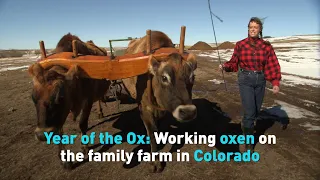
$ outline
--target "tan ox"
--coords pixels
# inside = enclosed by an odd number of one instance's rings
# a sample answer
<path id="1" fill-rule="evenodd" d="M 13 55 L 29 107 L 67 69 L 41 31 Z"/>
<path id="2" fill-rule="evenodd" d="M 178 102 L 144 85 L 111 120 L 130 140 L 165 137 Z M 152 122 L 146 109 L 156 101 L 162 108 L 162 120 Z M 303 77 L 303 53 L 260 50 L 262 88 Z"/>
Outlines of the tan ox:
<path id="1" fill-rule="evenodd" d="M 129 91 L 132 97 L 135 98 L 139 106 L 141 116 L 149 137 L 150 137 L 151 151 L 156 153 L 158 150 L 157 145 L 155 140 L 154 133 L 158 131 L 157 122 L 168 112 L 172 114 L 175 119 L 181 122 L 186 122 L 195 119 L 197 115 L 197 111 L 196 106 L 192 104 L 192 89 L 194 81 L 194 71 L 197 67 L 197 63 L 194 54 L 189 54 L 186 60 L 183 60 L 181 55 L 177 53 L 173 53 L 161 60 L 150 55 L 149 60 L 149 71 L 148 73 L 131 78 L 123 79 L 123 83 Z M 173 43 L 167 35 L 159 31 L 151 31 L 151 40 L 152 50 L 153 50 L 163 47 L 174 47 Z M 146 36 L 140 39 L 137 39 L 129 43 L 129 46 L 126 51 L 126 54 L 133 54 L 146 51 L 147 45 Z M 152 170 L 155 172 L 161 172 L 163 169 L 163 165 L 158 161 L 152 164 Z M 149 79 L 152 83 L 148 85 Z"/>
<path id="2" fill-rule="evenodd" d="M 37 127 L 35 131 L 36 140 L 45 141 L 47 140 L 43 132 L 52 132 L 61 135 L 63 126 L 70 111 L 71 111 L 75 120 L 82 110 L 79 125 L 81 131 L 81 135 L 85 135 L 88 128 L 88 120 L 93 103 L 103 98 L 110 85 L 110 81 L 80 78 L 76 78 L 79 71 L 80 70 L 75 67 L 68 69 L 57 65 L 44 70 L 38 63 L 36 63 L 29 67 L 29 72 L 33 78 L 33 84 L 32 99 L 36 108 L 37 116 Z M 78 37 L 74 36 L 69 33 L 61 38 L 56 48 L 56 53 L 61 52 L 72 52 L 72 40 L 78 40 L 78 53 L 86 55 L 104 55 L 105 53 L 94 48 L 85 45 Z M 63 164 L 65 168 L 72 168 L 72 162 L 64 162 Z M 82 146 L 84 153 L 88 151 L 87 145 Z M 59 145 L 59 152 L 64 149 L 64 145 Z"/>

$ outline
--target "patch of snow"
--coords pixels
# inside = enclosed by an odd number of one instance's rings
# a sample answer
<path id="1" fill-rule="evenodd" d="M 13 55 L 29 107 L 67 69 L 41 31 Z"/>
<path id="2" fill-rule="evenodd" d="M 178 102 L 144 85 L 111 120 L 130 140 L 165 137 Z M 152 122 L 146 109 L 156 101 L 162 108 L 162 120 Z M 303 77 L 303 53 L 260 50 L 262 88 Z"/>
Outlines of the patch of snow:
<path id="1" fill-rule="evenodd" d="M 279 43 L 273 43 L 271 42 L 273 48 L 284 47 L 292 47 L 290 48 L 299 47 L 308 47 L 317 48 L 317 47 L 319 44 L 319 42 L 295 42 L 287 43 L 283 43 L 277 42 Z"/>
<path id="2" fill-rule="evenodd" d="M 297 85 L 309 85 L 315 87 L 320 87 L 320 80 L 318 80 L 308 79 L 296 76 L 290 75 L 282 75 L 282 81 L 285 81 L 281 84 L 290 85 L 290 84 Z"/>
<path id="3" fill-rule="evenodd" d="M 208 80 L 209 82 L 213 82 L 215 84 L 221 84 L 225 83 L 221 80 L 213 79 L 212 80 Z"/>
<path id="4" fill-rule="evenodd" d="M 266 87 L 267 90 L 272 91 L 274 90 L 270 88 L 268 88 Z M 286 94 L 280 91 L 279 93 L 278 91 L 279 94 L 286 95 Z M 282 84 L 283 84 L 283 83 L 282 82 Z"/>
<path id="5" fill-rule="evenodd" d="M 320 40 L 320 35 L 319 34 L 317 35 L 297 35 L 292 37 L 302 38 L 301 39 L 316 40 Z"/>
<path id="6" fill-rule="evenodd" d="M 310 107 L 315 107 L 319 109 L 320 107 L 318 104 L 318 103 L 312 101 L 300 99 L 303 103 L 305 106 Z"/>
<path id="7" fill-rule="evenodd" d="M 40 56 L 26 56 L 24 57 L 7 58 L 0 58 L 0 61 L 3 62 L 17 63 L 20 62 L 30 62 L 37 61 L 39 57 Z"/>
<path id="8" fill-rule="evenodd" d="M 319 105 L 317 103 L 312 101 L 306 100 L 302 100 L 303 102 L 315 105 Z"/>
<path id="9" fill-rule="evenodd" d="M 233 50 L 228 49 L 226 50 L 219 50 L 219 54 L 222 61 L 226 61 L 230 60 L 231 56 L 232 58 Z M 216 51 L 212 51 L 214 52 L 204 52 L 197 55 L 199 56 L 208 57 L 215 58 L 217 58 L 212 61 L 217 61 L 217 62 L 219 61 L 218 57 L 219 59 L 218 52 Z"/>
<path id="10" fill-rule="evenodd" d="M 264 38 L 270 42 L 274 42 L 276 41 L 280 42 L 278 41 L 291 40 L 305 39 L 310 40 L 320 40 L 320 35 L 298 35 L 294 36 L 284 36 L 280 37 L 266 38 Z"/>
<path id="11" fill-rule="evenodd" d="M 26 65 L 24 66 L 10 67 L 6 68 L 2 68 L 1 67 L 0 72 L 12 70 L 15 70 L 27 68 L 30 66 L 28 65 Z"/>
<path id="12" fill-rule="evenodd" d="M 277 116 L 281 118 L 289 118 L 294 119 L 307 118 L 311 118 L 314 120 L 320 121 L 319 120 L 320 116 L 319 115 L 305 109 L 292 105 L 282 101 L 276 100 L 275 99 L 275 103 L 279 105 L 271 107 L 270 107 L 264 110 L 266 112 L 273 115 Z"/>
<path id="13" fill-rule="evenodd" d="M 25 54 L 21 57 L 36 57 L 41 55 L 31 54 Z"/>
<path id="14" fill-rule="evenodd" d="M 314 48 L 308 46 L 308 50 L 290 49 L 287 51 L 274 50 L 278 58 L 282 73 L 283 72 L 304 76 L 316 78 L 320 78 L 320 59 L 319 55 L 320 51 L 320 43 L 319 46 Z"/>
<path id="15" fill-rule="evenodd" d="M 311 123 L 307 122 L 303 124 L 298 124 L 301 126 L 307 128 L 307 130 L 312 131 L 320 130 L 320 126 L 312 125 Z"/>
<path id="16" fill-rule="evenodd" d="M 0 67 L 9 66 L 14 65 L 12 64 L 1 64 Z"/>

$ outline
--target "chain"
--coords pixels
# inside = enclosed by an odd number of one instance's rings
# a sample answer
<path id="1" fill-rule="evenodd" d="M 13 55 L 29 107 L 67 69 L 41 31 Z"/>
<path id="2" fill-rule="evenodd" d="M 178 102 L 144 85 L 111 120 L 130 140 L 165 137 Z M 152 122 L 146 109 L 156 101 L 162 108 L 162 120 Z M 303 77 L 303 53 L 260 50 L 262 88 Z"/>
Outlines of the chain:
<path id="1" fill-rule="evenodd" d="M 121 94 L 122 89 L 120 84 L 115 80 L 112 80 L 110 85 L 109 88 L 109 93 L 110 91 L 113 97 L 117 102 L 118 111 L 119 113 L 120 106 L 120 102 L 118 98 L 117 92 L 120 92 Z"/>

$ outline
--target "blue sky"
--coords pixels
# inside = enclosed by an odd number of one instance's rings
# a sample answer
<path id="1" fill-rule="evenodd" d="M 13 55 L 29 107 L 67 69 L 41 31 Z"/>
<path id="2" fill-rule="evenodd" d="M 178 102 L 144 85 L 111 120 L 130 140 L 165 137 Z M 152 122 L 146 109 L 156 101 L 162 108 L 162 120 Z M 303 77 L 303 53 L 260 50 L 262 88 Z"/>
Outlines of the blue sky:
<path id="1" fill-rule="evenodd" d="M 214 35 L 212 30 L 211 21 L 207 0 L 162 0 L 160 1 L 144 0 L 34 0 L 30 1 L 24 0 L 0 0 L 0 49 L 8 49 L 12 48 L 19 49 L 39 48 L 39 40 L 44 40 L 46 48 L 54 48 L 56 44 L 63 35 L 70 32 L 80 37 L 83 41 L 92 40 L 99 46 L 109 47 L 108 40 L 129 37 L 140 37 L 145 35 L 147 29 L 158 30 L 165 32 L 175 43 L 179 43 L 180 29 L 182 25 L 186 26 L 186 45 L 192 45 L 199 41 L 204 41 L 210 43 L 214 43 Z M 306 34 L 319 34 L 319 0 L 214 0 L 210 0 L 212 11 L 222 19 L 223 23 L 214 17 L 214 24 L 218 42 L 241 40 L 247 36 L 247 24 L 251 16 L 264 17 L 269 16 L 265 21 L 263 34 L 271 36 L 282 36 Z M 126 46 L 128 42 L 116 42 L 115 46 Z"/>

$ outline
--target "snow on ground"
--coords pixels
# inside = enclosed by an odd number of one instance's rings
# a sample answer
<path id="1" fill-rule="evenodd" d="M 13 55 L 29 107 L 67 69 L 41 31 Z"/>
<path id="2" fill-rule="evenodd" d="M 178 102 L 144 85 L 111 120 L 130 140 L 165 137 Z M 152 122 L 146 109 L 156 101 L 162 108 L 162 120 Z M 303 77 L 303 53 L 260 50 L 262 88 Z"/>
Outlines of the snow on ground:
<path id="1" fill-rule="evenodd" d="M 219 50 L 219 54 L 222 61 L 226 61 L 230 60 L 231 56 L 232 58 L 233 50 L 229 49 L 226 50 L 222 49 L 224 50 Z M 218 53 L 217 51 L 214 51 L 210 52 L 203 52 L 199 54 L 198 55 L 198 56 L 209 57 L 214 58 L 218 58 Z M 215 59 L 217 60 L 213 60 L 216 61 L 218 62 L 218 59 Z"/>
<path id="2" fill-rule="evenodd" d="M 23 69 L 28 68 L 30 64 L 36 61 L 39 57 L 40 56 L 32 55 L 26 55 L 26 56 L 15 58 L 4 58 L 0 59 L 0 72 L 2 72 L 12 70 Z"/>
<path id="3" fill-rule="evenodd" d="M 0 68 L 0 72 L 11 70 L 15 70 L 27 68 L 29 67 L 29 65 L 25 65 L 23 66 L 19 66 L 4 68 Z"/>
<path id="4" fill-rule="evenodd" d="M 275 100 L 276 105 L 272 107 L 266 107 L 264 111 L 272 115 L 282 118 L 298 119 L 303 118 L 308 118 L 311 120 L 319 121 L 320 120 L 320 116 L 319 115 L 307 110 L 290 104 L 279 100 Z"/>
<path id="5" fill-rule="evenodd" d="M 273 92 L 273 89 L 271 88 L 266 87 L 266 89 L 272 92 Z M 280 91 L 279 93 L 278 91 L 279 94 L 286 95 L 286 94 Z M 282 82 L 282 84 L 283 84 L 283 83 Z"/>
<path id="6" fill-rule="evenodd" d="M 275 100 L 276 105 L 272 107 L 269 107 L 263 108 L 265 112 L 266 112 L 274 116 L 281 118 L 289 118 L 289 120 L 295 119 L 306 118 L 312 121 L 312 123 L 308 122 L 305 122 L 298 125 L 301 126 L 305 128 L 310 131 L 320 130 L 320 126 L 315 125 L 315 122 L 317 122 L 320 120 L 320 116 L 319 115 L 307 110 L 279 100 Z"/>
<path id="7" fill-rule="evenodd" d="M 311 131 L 315 130 L 319 130 L 320 132 L 320 126 L 313 125 L 309 122 L 305 122 L 307 123 L 299 124 L 299 125 L 303 127 L 307 128 L 307 130 Z"/>
<path id="8" fill-rule="evenodd" d="M 213 82 L 215 84 L 223 84 L 225 82 L 223 80 L 211 79 L 213 80 L 208 80 L 209 82 Z"/>
<path id="9" fill-rule="evenodd" d="M 316 87 L 320 87 L 320 42 L 294 42 L 290 43 L 286 42 L 282 43 L 279 41 L 290 40 L 297 40 L 301 39 L 312 40 L 320 40 L 320 35 L 302 35 L 300 36 L 292 36 L 271 38 L 267 39 L 271 42 L 275 50 L 277 56 L 281 67 L 281 72 L 293 75 L 289 75 L 283 75 L 283 84 L 292 86 L 300 84 L 306 85 L 310 85 Z M 233 49 L 219 50 L 220 57 L 222 62 L 229 61 L 233 53 Z M 202 56 L 214 58 L 216 59 L 213 61 L 218 61 L 218 51 L 213 51 L 211 52 L 202 52 L 197 56 Z M 307 79 L 308 76 L 314 79 Z M 297 75 L 302 77 L 291 76 Z M 272 43 L 273 42 L 278 42 L 276 43 Z"/>
<path id="10" fill-rule="evenodd" d="M 284 72 L 297 75 L 310 77 L 315 78 L 319 78 L 320 80 L 320 59 L 319 55 L 320 51 L 320 43 L 315 43 L 311 42 L 309 43 L 301 44 L 295 43 L 291 43 L 291 47 L 297 47 L 295 48 L 289 48 L 285 50 L 283 49 L 275 50 L 275 52 L 278 58 L 281 67 L 281 71 Z"/>
<path id="11" fill-rule="evenodd" d="M 295 48 L 300 49 L 307 48 L 309 49 L 311 47 L 319 47 L 319 42 L 296 42 L 286 43 L 288 42 L 281 43 L 277 42 L 279 43 L 272 43 L 271 41 L 271 43 L 274 49 L 275 48 L 282 48 L 280 47 Z"/>
<path id="12" fill-rule="evenodd" d="M 309 85 L 315 87 L 320 87 L 320 80 L 318 80 L 308 79 L 296 76 L 290 75 L 282 75 L 282 83 L 280 83 L 288 86 L 303 85 Z"/>
<path id="13" fill-rule="evenodd" d="M 303 102 L 314 105 L 317 105 L 317 103 L 312 101 L 306 100 L 302 100 Z"/>
<path id="14" fill-rule="evenodd" d="M 11 66 L 14 64 L 0 64 L 0 67 L 4 67 Z"/>
<path id="15" fill-rule="evenodd" d="M 276 42 L 288 40 L 298 40 L 302 39 L 311 40 L 320 40 L 320 35 L 297 35 L 293 36 L 289 36 L 277 37 L 269 38 L 265 38 L 265 40 L 267 40 L 272 43 L 272 42 Z"/>

